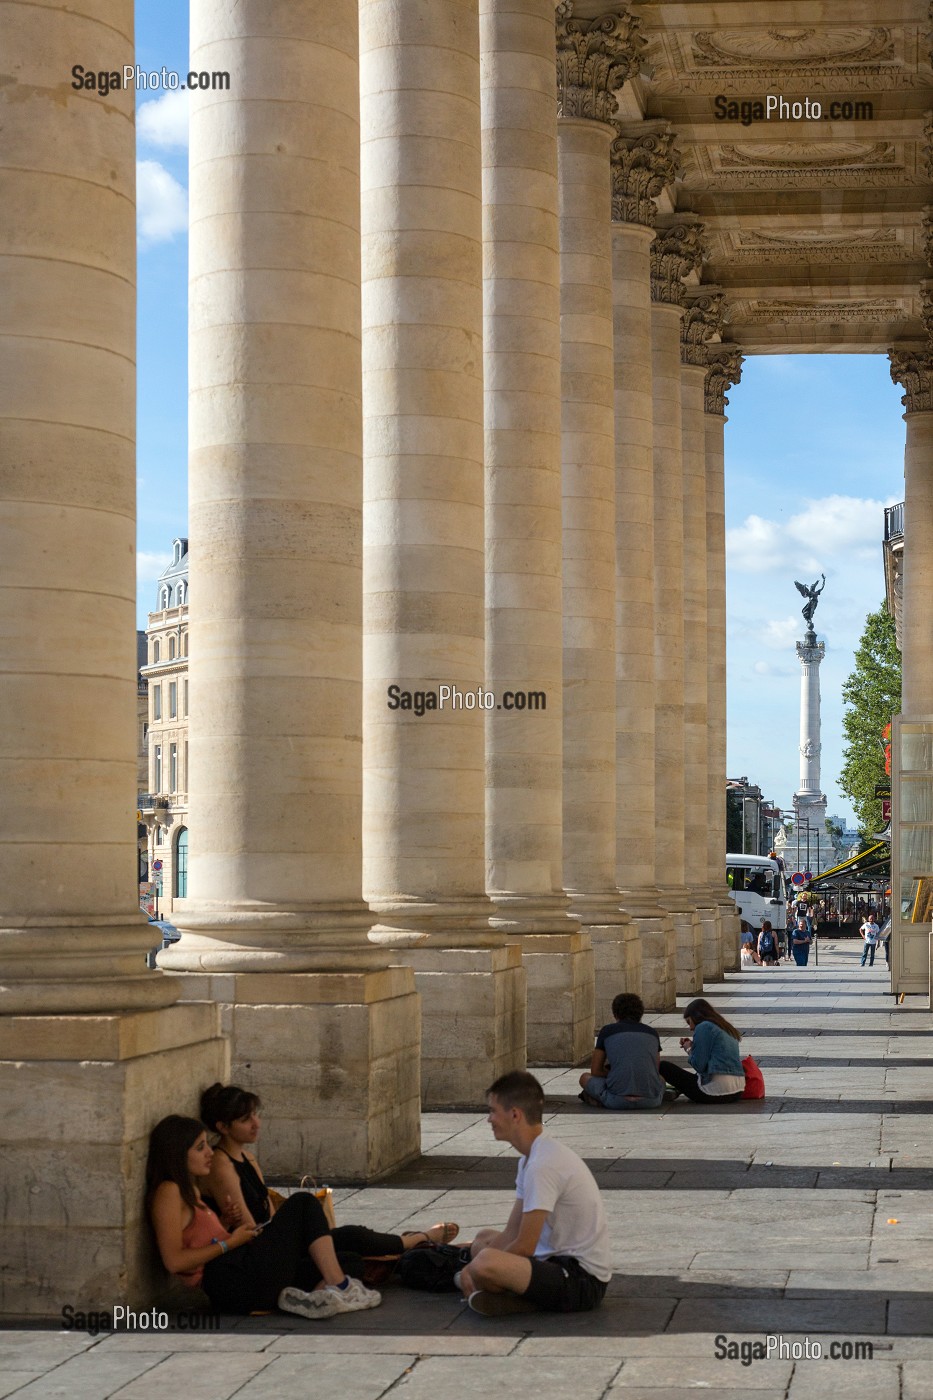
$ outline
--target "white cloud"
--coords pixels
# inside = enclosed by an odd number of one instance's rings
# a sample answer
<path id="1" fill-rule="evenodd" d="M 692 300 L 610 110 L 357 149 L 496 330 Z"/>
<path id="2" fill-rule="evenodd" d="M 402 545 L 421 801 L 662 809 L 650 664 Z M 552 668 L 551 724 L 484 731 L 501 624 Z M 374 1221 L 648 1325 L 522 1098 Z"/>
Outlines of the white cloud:
<path id="1" fill-rule="evenodd" d="M 794 644 L 801 633 L 801 622 L 796 618 L 792 616 L 784 619 L 767 621 L 762 631 L 761 639 L 769 649 L 793 653 Z"/>
<path id="2" fill-rule="evenodd" d="M 157 99 L 143 103 L 137 111 L 137 133 L 140 141 L 164 149 L 186 149 L 188 144 L 189 93 L 185 90 L 177 89 L 167 91 Z"/>
<path id="3" fill-rule="evenodd" d="M 783 523 L 750 514 L 740 526 L 728 530 L 726 538 L 727 557 L 730 568 L 738 571 L 760 573 L 781 570 L 792 572 L 798 577 L 830 571 L 833 561 L 846 562 L 874 560 L 879 557 L 884 526 L 884 507 L 888 502 L 836 494 L 807 501 L 804 509 Z"/>
<path id="4" fill-rule="evenodd" d="M 140 551 L 137 555 L 137 586 L 151 582 L 155 582 L 171 561 L 172 557 L 171 553 L 153 552 Z"/>
<path id="5" fill-rule="evenodd" d="M 137 233 L 139 244 L 143 247 L 170 240 L 187 227 L 187 192 L 159 162 L 144 160 L 137 163 Z"/>

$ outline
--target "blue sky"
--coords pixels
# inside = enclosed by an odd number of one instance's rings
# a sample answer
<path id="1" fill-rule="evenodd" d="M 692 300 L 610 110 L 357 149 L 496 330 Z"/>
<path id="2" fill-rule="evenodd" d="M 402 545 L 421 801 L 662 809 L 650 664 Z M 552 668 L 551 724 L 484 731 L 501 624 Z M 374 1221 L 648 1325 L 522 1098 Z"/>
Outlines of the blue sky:
<path id="1" fill-rule="evenodd" d="M 741 383 L 730 390 L 726 436 L 726 487 L 728 578 L 729 775 L 759 783 L 771 800 L 788 807 L 798 777 L 799 669 L 793 645 L 803 626 L 794 578 L 811 583 L 824 571 L 828 581 L 815 620 L 828 649 L 822 668 L 823 726 L 822 779 L 831 812 L 852 815 L 834 780 L 841 764 L 841 692 L 866 616 L 885 596 L 881 546 L 884 505 L 903 498 L 903 410 L 884 355 L 746 357 Z M 155 579 L 170 557 L 172 536 L 187 532 L 186 452 L 187 126 L 184 94 L 137 94 L 139 263 L 138 316 L 138 554 L 139 568 L 138 625 L 144 626 L 155 597 Z M 187 0 L 150 0 L 137 6 L 137 61 L 143 69 L 167 68 L 183 74 L 188 68 Z"/>

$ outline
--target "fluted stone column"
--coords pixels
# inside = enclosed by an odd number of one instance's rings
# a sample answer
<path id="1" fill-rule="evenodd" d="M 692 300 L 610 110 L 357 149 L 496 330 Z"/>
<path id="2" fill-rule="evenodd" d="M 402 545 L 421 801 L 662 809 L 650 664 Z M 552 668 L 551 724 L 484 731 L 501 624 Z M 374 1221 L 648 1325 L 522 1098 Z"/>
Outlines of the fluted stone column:
<path id="1" fill-rule="evenodd" d="M 687 883 L 692 892 L 702 931 L 702 976 L 705 981 L 716 981 L 722 976 L 721 935 L 718 907 L 707 871 L 709 761 L 708 654 L 708 558 L 706 490 L 705 393 L 707 342 L 721 332 L 724 296 L 719 289 L 703 286 L 688 293 L 681 330 L 682 382 L 682 439 L 684 495 L 684 587 L 685 802 L 684 819 Z"/>
<path id="2" fill-rule="evenodd" d="M 396 967 L 366 940 L 372 919 L 361 897 L 361 635 L 362 502 L 359 247 L 359 79 L 356 5 L 342 0 L 324 10 L 306 0 L 288 5 L 246 0 L 234 7 L 198 0 L 192 6 L 192 67 L 237 74 L 229 91 L 191 96 L 190 371 L 190 897 L 175 910 L 183 941 L 160 956 L 166 968 L 211 975 L 197 979 L 229 1010 L 235 1077 L 261 1089 L 266 1117 L 262 1159 L 271 1170 L 375 1178 L 418 1151 L 420 1055 L 417 1000 L 411 970 Z"/>
<path id="3" fill-rule="evenodd" d="M 481 146 L 478 0 L 436 0 L 427 8 L 400 0 L 362 0 L 361 19 L 365 547 L 364 570 L 364 889 L 380 921 L 370 937 L 391 950 L 392 960 L 414 969 L 423 1000 L 423 1090 L 425 1103 L 481 1102 L 489 1082 L 525 1061 L 525 979 L 519 943 L 491 928 L 484 867 L 484 713 L 475 699 L 484 679 L 484 545 Z M 391 708 L 390 686 L 409 694 L 455 690 L 438 709 Z"/>
<path id="4" fill-rule="evenodd" d="M 671 131 L 665 122 L 616 127 L 619 133 L 612 145 L 612 255 L 614 351 L 616 555 L 616 713 L 617 881 L 638 942 L 626 942 L 626 989 L 641 994 L 648 1008 L 669 1010 L 675 1003 L 675 931 L 669 914 L 661 907 L 655 879 L 655 802 L 654 757 L 655 715 L 653 571 L 655 567 L 650 252 L 657 212 L 655 198 L 677 171 Z"/>
<path id="5" fill-rule="evenodd" d="M 616 134 L 608 122 L 616 106 L 614 92 L 638 66 L 642 44 L 637 22 L 624 10 L 593 20 L 561 19 L 558 23 L 558 59 L 563 501 L 564 711 L 563 870 L 572 909 L 592 936 L 600 984 L 611 997 L 626 981 L 627 915 L 622 912 L 616 877 L 615 628 L 615 461 L 609 144 Z"/>
<path id="6" fill-rule="evenodd" d="M 655 565 L 654 577 L 656 698 L 655 715 L 656 878 L 663 906 L 670 912 L 676 929 L 676 990 L 679 995 L 691 995 L 702 989 L 702 931 L 691 892 L 687 889 L 684 831 L 685 773 L 684 646 L 684 504 L 680 328 L 685 294 L 682 278 L 698 266 L 701 251 L 698 225 L 671 215 L 676 220 L 659 231 L 652 247 L 652 330 Z"/>
<path id="7" fill-rule="evenodd" d="M 707 831 L 708 877 L 719 907 L 721 964 L 724 970 L 738 968 L 741 921 L 725 882 L 726 828 L 726 778 L 727 718 L 726 675 L 726 583 L 724 465 L 725 390 L 740 380 L 742 357 L 738 347 L 730 343 L 708 347 L 704 395 L 706 452 L 707 624 L 708 774 Z"/>
<path id="8" fill-rule="evenodd" d="M 486 684 L 496 696 L 496 706 L 486 713 L 486 884 L 496 907 L 494 926 L 521 938 L 527 981 L 527 1053 L 531 1064 L 574 1064 L 592 1047 L 594 975 L 591 939 L 568 912 L 569 901 L 562 887 L 562 693 L 560 357 L 557 149 L 553 0 L 480 0 L 482 142 L 483 148 L 486 596 Z M 514 697 L 535 696 L 534 708 L 510 709 Z"/>
<path id="9" fill-rule="evenodd" d="M 199 1087 L 227 1070 L 214 1007 L 175 1005 L 179 988 L 143 964 L 151 939 L 136 898 L 135 409 L 135 189 L 134 92 L 74 92 L 66 82 L 70 64 L 84 54 L 108 72 L 133 63 L 133 5 L 122 0 L 103 8 L 78 1 L 69 5 L 2 6 L 4 81 L 0 91 L 0 164 L 3 183 L 0 480 L 0 709 L 0 1094 L 6 1107 L 0 1177 L 0 1227 L 3 1237 L 0 1310 L 7 1314 L 57 1314 L 68 1301 L 113 1299 L 145 1305 L 150 1281 L 143 1201 L 146 1139 L 153 1122 L 170 1111 L 194 1111 Z"/>
<path id="10" fill-rule="evenodd" d="M 906 716 L 925 716 L 933 713 L 933 352 L 902 350 L 895 347 L 889 352 L 892 379 L 906 390 L 901 401 L 906 410 L 905 483 L 904 591 L 903 596 L 902 655 L 903 678 L 902 709 Z"/>

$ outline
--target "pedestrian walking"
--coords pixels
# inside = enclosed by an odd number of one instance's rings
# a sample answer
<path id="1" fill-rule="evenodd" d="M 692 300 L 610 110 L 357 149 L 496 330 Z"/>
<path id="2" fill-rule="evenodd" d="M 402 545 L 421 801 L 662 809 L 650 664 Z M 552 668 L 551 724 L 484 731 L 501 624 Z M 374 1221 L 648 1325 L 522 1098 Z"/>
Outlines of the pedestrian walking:
<path id="1" fill-rule="evenodd" d="M 808 927 L 806 919 L 802 916 L 797 919 L 796 926 L 791 935 L 791 949 L 794 960 L 798 967 L 803 967 L 807 965 L 812 941 L 812 935 Z"/>
<path id="2" fill-rule="evenodd" d="M 773 930 L 771 921 L 764 920 L 759 934 L 757 951 L 762 964 L 777 966 L 779 962 L 779 950 L 777 937 Z"/>
<path id="3" fill-rule="evenodd" d="M 867 959 L 869 967 L 873 967 L 876 949 L 880 934 L 880 930 L 873 913 L 869 913 L 861 926 L 860 931 L 864 944 L 860 965 L 864 967 Z"/>

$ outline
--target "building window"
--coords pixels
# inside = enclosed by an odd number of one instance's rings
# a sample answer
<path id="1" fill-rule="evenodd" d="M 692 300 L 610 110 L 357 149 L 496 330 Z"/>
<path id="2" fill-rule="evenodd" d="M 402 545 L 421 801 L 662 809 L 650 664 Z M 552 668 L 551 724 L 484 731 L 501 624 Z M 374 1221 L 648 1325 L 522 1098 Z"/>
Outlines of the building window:
<path id="1" fill-rule="evenodd" d="M 189 771 L 188 764 L 188 741 L 186 740 L 184 744 L 184 786 L 183 791 L 187 792 L 188 788 L 188 775 Z"/>
<path id="2" fill-rule="evenodd" d="M 177 718 L 177 683 L 173 681 L 169 683 L 168 692 L 168 715 L 171 720 Z"/>
<path id="3" fill-rule="evenodd" d="M 160 608 L 165 609 L 169 607 L 170 603 L 170 591 L 166 586 L 161 590 L 160 597 Z"/>
<path id="4" fill-rule="evenodd" d="M 161 720 L 161 685 L 154 685 L 152 692 L 152 720 L 155 721 Z"/>
<path id="5" fill-rule="evenodd" d="M 181 827 L 177 836 L 174 867 L 174 897 L 179 898 L 187 898 L 187 892 L 188 828 Z"/>
<path id="6" fill-rule="evenodd" d="M 169 792 L 176 793 L 178 789 L 178 785 L 177 781 L 178 775 L 178 747 L 176 742 L 170 745 L 170 777 Z"/>
<path id="7" fill-rule="evenodd" d="M 169 659 L 174 659 L 175 655 L 175 639 L 174 635 L 170 635 L 168 641 L 168 649 Z"/>
<path id="8" fill-rule="evenodd" d="M 186 677 L 183 682 L 183 715 L 186 719 L 188 716 L 188 680 Z"/>
<path id="9" fill-rule="evenodd" d="M 159 744 L 153 746 L 153 791 L 156 795 L 161 792 L 162 780 L 162 746 Z"/>
<path id="10" fill-rule="evenodd" d="M 160 644 L 158 640 L 154 640 L 152 646 L 152 659 L 153 663 L 158 663 L 160 660 Z"/>
<path id="11" fill-rule="evenodd" d="M 188 634 L 186 631 L 183 636 L 183 643 L 182 647 L 184 656 L 188 657 Z"/>

